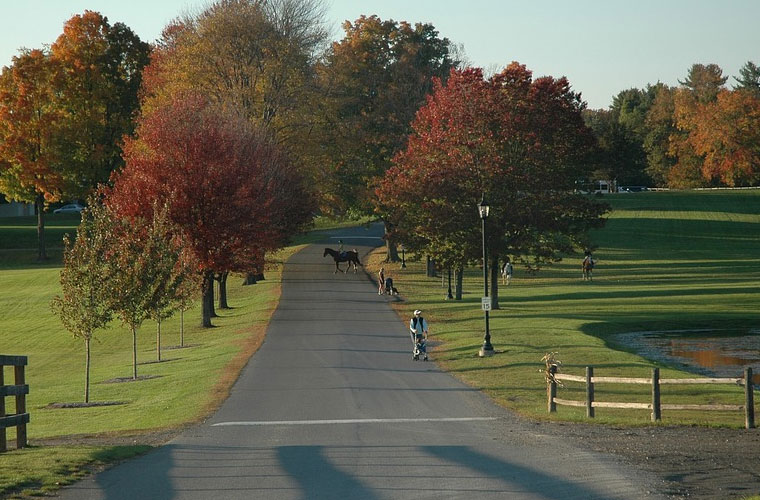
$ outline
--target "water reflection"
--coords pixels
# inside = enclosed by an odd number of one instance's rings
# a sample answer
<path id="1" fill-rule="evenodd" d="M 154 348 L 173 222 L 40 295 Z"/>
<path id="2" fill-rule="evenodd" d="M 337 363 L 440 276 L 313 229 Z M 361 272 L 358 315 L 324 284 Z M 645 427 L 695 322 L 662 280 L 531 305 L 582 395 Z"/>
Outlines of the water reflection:
<path id="1" fill-rule="evenodd" d="M 705 375 L 719 377 L 733 377 L 742 376 L 745 367 L 751 367 L 753 371 L 753 382 L 760 386 L 760 330 L 739 331 L 733 330 L 672 330 L 670 331 L 655 331 L 631 332 L 614 335 L 616 342 L 633 349 L 639 354 L 646 358 L 671 364 L 680 364 L 684 369 Z"/>

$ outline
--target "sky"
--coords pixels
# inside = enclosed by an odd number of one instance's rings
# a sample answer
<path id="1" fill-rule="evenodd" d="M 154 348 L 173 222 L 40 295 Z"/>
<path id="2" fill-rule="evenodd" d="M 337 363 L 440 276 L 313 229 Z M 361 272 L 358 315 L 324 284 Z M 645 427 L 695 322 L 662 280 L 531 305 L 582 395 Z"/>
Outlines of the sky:
<path id="1" fill-rule="evenodd" d="M 333 40 L 342 38 L 341 22 L 375 14 L 384 20 L 432 23 L 441 36 L 462 47 L 470 65 L 481 67 L 488 73 L 497 71 L 514 60 L 526 65 L 536 76 L 566 77 L 592 109 L 607 109 L 619 91 L 661 82 L 677 86 L 694 63 L 718 63 L 731 86 L 740 69 L 748 60 L 760 65 L 760 0 L 542 0 L 324 0 Z M 194 12 L 208 4 L 208 0 L 0 0 L 0 66 L 8 66 L 20 47 L 40 48 L 55 41 L 67 19 L 88 9 L 100 12 L 112 23 L 124 22 L 144 41 L 154 42 L 168 21 L 183 13 Z"/>

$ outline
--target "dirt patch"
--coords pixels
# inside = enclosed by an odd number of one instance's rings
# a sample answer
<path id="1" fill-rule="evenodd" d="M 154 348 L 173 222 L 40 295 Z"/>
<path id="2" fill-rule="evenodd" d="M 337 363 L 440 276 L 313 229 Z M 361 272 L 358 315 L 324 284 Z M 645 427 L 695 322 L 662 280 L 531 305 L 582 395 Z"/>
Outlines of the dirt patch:
<path id="1" fill-rule="evenodd" d="M 136 378 L 130 377 L 119 377 L 106 380 L 99 383 L 103 384 L 122 383 L 139 381 L 152 379 L 162 377 L 159 375 L 143 375 Z"/>
<path id="2" fill-rule="evenodd" d="M 186 344 L 188 345 L 178 346 L 180 345 L 162 347 L 161 350 L 164 351 L 172 350 L 185 349 L 196 347 L 200 345 L 201 344 Z"/>
<path id="3" fill-rule="evenodd" d="M 760 494 L 760 430 L 664 426 L 633 428 L 624 428 L 599 425 L 544 422 L 536 424 L 543 433 L 560 436 L 586 449 L 615 455 L 624 463 L 648 472 L 662 479 L 664 488 L 660 491 L 672 499 L 744 498 Z"/>
<path id="4" fill-rule="evenodd" d="M 146 365 L 157 364 L 164 363 L 179 360 L 183 358 L 167 358 L 169 359 L 156 360 L 146 361 L 138 363 L 139 366 Z"/>
<path id="5" fill-rule="evenodd" d="M 125 401 L 99 401 L 95 402 L 69 402 L 51 403 L 44 407 L 46 409 L 75 408 L 84 408 L 93 407 L 110 406 L 126 404 L 128 403 Z"/>

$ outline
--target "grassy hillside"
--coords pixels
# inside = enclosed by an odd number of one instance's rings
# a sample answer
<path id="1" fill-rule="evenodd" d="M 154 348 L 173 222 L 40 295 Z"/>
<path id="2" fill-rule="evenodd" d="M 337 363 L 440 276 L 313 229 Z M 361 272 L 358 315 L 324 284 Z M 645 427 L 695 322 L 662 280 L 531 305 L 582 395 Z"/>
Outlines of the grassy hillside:
<path id="1" fill-rule="evenodd" d="M 573 255 L 532 277 L 517 265 L 511 286 L 500 288 L 501 310 L 491 312 L 492 341 L 499 354 L 489 359 L 479 359 L 476 355 L 483 336 L 484 322 L 480 306 L 482 271 L 474 268 L 466 272 L 464 301 L 445 301 L 440 279 L 426 278 L 421 262 L 390 271 L 406 301 L 397 305 L 405 318 L 416 308 L 424 310 L 440 345 L 434 355 L 444 366 L 473 386 L 484 389 L 503 405 L 534 417 L 547 418 L 546 399 L 540 359 L 545 353 L 556 351 L 566 373 L 581 375 L 586 365 L 595 365 L 597 375 L 647 377 L 656 364 L 613 344 L 611 334 L 635 331 L 733 327 L 745 330 L 760 328 L 760 190 L 746 191 L 656 192 L 611 195 L 604 198 L 613 206 L 606 225 L 592 236 L 599 247 L 594 254 L 598 262 L 592 283 L 581 281 L 580 255 Z M 710 402 L 743 403 L 741 389 L 723 386 L 663 387 L 663 401 L 702 404 Z M 743 425 L 743 415 L 728 413 L 667 412 L 663 421 L 738 426 Z M 597 400 L 648 402 L 648 386 L 597 385 Z M 648 410 L 597 410 L 597 421 L 621 424 L 647 424 Z M 568 399 L 583 399 L 584 386 L 569 384 L 559 395 Z M 557 419 L 582 419 L 586 413 L 581 409 L 560 407 Z M 663 366 L 662 377 L 691 377 L 678 367 Z M 380 267 L 381 252 L 373 257 L 372 268 Z"/>

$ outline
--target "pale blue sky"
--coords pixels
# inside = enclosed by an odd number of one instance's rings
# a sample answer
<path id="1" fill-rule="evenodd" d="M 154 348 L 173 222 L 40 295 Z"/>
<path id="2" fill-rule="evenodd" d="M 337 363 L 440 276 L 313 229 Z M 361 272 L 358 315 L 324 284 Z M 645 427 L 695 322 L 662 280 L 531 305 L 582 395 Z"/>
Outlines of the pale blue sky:
<path id="1" fill-rule="evenodd" d="M 514 59 L 524 64 L 536 75 L 567 76 L 576 91 L 580 91 L 591 108 L 607 108 L 618 91 L 660 81 L 675 86 L 693 63 L 717 63 L 729 77 L 738 76 L 738 69 L 749 60 L 760 64 L 760 0 L 577 0 L 573 1 L 479 0 L 324 0 L 331 6 L 328 12 L 335 39 L 341 38 L 340 24 L 345 19 L 353 20 L 362 14 L 376 14 L 383 19 L 433 23 L 441 35 L 463 46 L 470 62 L 487 70 L 501 68 Z M 0 66 L 8 65 L 19 47 L 37 48 L 54 41 L 68 18 L 87 9 L 99 11 L 113 22 L 124 22 L 146 41 L 154 41 L 167 21 L 189 9 L 194 10 L 208 2 L 199 0 L 0 0 Z"/>

